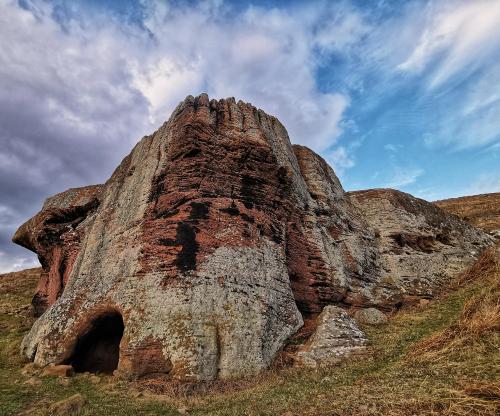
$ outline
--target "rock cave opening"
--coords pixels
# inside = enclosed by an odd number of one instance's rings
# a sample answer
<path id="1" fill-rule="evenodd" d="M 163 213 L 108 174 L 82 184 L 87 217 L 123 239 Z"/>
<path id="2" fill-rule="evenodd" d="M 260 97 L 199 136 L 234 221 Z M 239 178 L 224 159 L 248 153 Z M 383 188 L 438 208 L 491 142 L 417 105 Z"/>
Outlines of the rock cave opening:
<path id="1" fill-rule="evenodd" d="M 124 325 L 122 317 L 120 313 L 114 311 L 102 314 L 93 320 L 88 331 L 78 338 L 76 345 L 72 354 L 66 363 L 71 364 L 76 372 L 84 372 L 112 374 L 118 365 L 120 344 L 124 330 Z"/>

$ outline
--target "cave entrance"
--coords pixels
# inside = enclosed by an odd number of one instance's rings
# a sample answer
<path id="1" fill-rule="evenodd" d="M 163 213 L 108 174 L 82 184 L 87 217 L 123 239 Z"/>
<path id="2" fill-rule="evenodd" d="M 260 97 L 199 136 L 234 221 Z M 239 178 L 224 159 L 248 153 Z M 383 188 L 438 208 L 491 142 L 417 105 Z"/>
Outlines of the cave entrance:
<path id="1" fill-rule="evenodd" d="M 122 317 L 118 312 L 111 312 L 99 316 L 92 321 L 90 329 L 81 336 L 78 340 L 71 358 L 67 362 L 71 364 L 76 372 L 86 372 L 112 374 L 118 365 L 119 359 L 119 351 L 120 343 L 124 330 L 124 325 Z"/>

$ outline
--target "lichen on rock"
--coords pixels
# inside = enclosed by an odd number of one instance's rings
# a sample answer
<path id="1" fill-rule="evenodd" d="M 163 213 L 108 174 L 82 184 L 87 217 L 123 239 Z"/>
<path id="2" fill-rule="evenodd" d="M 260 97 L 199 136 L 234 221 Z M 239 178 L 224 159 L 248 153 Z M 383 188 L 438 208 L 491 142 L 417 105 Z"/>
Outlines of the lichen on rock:
<path id="1" fill-rule="evenodd" d="M 254 374 L 268 367 L 278 352 L 305 322 L 317 327 L 308 345 L 310 356 L 330 355 L 313 340 L 322 340 L 324 328 L 334 332 L 351 325 L 341 309 L 376 307 L 387 311 L 424 297 L 429 299 L 457 272 L 468 266 L 492 238 L 424 201 L 396 191 L 345 192 L 334 172 L 321 157 L 303 146 L 292 146 L 284 126 L 277 119 L 250 105 L 233 99 L 211 100 L 204 94 L 184 100 L 164 125 L 138 143 L 105 184 L 70 190 L 48 199 L 41 211 L 15 233 L 14 241 L 38 253 L 44 270 L 33 301 L 35 315 L 41 315 L 21 344 L 23 354 L 38 365 L 73 364 L 84 371 L 87 366 L 134 377 L 157 374 L 182 380 L 208 380 Z M 89 356 L 79 356 L 82 343 L 88 343 Z M 323 321 L 335 311 L 342 319 Z M 351 346 L 364 346 L 361 334 Z M 105 330 L 106 325 L 124 326 L 119 330 Z"/>
<path id="2" fill-rule="evenodd" d="M 352 355 L 361 353 L 365 348 L 368 343 L 366 336 L 357 326 L 355 320 L 350 317 L 344 309 L 330 305 L 324 308 L 318 318 L 316 330 L 309 340 L 297 353 L 297 362 L 308 367 L 316 367 L 335 363 L 344 358 Z"/>

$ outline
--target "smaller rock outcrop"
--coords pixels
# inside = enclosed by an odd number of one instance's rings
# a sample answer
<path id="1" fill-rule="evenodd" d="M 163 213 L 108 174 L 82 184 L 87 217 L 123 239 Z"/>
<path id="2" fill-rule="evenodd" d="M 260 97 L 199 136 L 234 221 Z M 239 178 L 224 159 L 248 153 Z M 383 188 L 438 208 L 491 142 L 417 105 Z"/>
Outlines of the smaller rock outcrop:
<path id="1" fill-rule="evenodd" d="M 340 359 L 363 351 L 368 342 L 366 336 L 357 326 L 355 320 L 350 317 L 344 309 L 331 305 L 325 307 L 317 319 L 317 328 L 309 340 L 297 353 L 297 363 L 303 365 L 310 367 L 315 367 L 335 363 Z"/>
<path id="2" fill-rule="evenodd" d="M 44 376 L 70 377 L 74 375 L 74 370 L 72 366 L 70 365 L 49 365 L 44 368 L 42 374 Z"/>
<path id="3" fill-rule="evenodd" d="M 70 190 L 47 199 L 41 211 L 17 230 L 13 241 L 38 253 L 43 270 L 33 302 L 35 315 L 40 316 L 21 345 L 23 354 L 38 365 L 71 364 L 76 372 L 93 371 L 139 377 L 156 375 L 181 380 L 209 380 L 252 375 L 267 368 L 301 327 L 317 328 L 298 355 L 304 363 L 321 363 L 362 349 L 366 339 L 345 311 L 373 307 L 387 312 L 423 298 L 432 298 L 456 273 L 466 268 L 493 239 L 428 202 L 391 189 L 346 193 L 332 168 L 317 154 L 303 146 L 292 146 L 285 127 L 272 115 L 236 99 L 212 100 L 204 93 L 197 97 L 188 96 L 176 109 L 168 121 L 150 136 L 144 136 L 104 184 Z"/>
<path id="4" fill-rule="evenodd" d="M 365 306 L 374 306 L 378 308 L 390 310 L 397 306 L 417 303 L 420 298 L 432 298 L 455 276 L 461 271 L 470 266 L 484 249 L 493 243 L 493 239 L 484 232 L 447 213 L 433 204 L 405 193 L 390 189 L 374 189 L 349 193 L 350 199 L 363 214 L 364 218 L 376 235 L 375 245 L 379 254 L 378 263 L 381 267 L 377 286 L 370 294 Z"/>
<path id="5" fill-rule="evenodd" d="M 355 321 L 361 324 L 370 325 L 381 325 L 387 323 L 388 320 L 386 315 L 378 309 L 374 308 L 367 308 L 358 310 L 354 314 Z"/>
<path id="6" fill-rule="evenodd" d="M 77 255 L 81 247 L 81 242 L 84 237 L 84 226 L 79 226 L 99 206 L 98 195 L 102 188 L 101 184 L 79 188 L 73 188 L 51 197 L 46 200 L 40 212 L 21 226 L 13 237 L 13 242 L 37 253 L 40 262 L 42 266 L 42 271 L 36 291 L 32 301 L 34 315 L 38 317 L 61 295 L 71 273 Z"/>
<path id="7" fill-rule="evenodd" d="M 78 415 L 83 409 L 86 403 L 87 403 L 87 399 L 82 394 L 78 393 L 67 398 L 57 402 L 50 406 L 49 410 L 51 415 L 60 416 Z"/>

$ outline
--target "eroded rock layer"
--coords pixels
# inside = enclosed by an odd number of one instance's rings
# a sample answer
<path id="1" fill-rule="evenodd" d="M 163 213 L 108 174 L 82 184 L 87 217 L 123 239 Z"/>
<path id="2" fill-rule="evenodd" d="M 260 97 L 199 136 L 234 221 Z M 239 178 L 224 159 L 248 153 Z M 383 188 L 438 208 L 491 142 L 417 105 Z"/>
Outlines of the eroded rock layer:
<path id="1" fill-rule="evenodd" d="M 420 298 L 431 298 L 453 277 L 470 265 L 485 247 L 493 243 L 493 239 L 485 233 L 451 215 L 432 204 L 402 192 L 390 189 L 376 189 L 349 193 L 350 200 L 357 206 L 376 235 L 375 244 L 381 266 L 377 287 L 367 297 L 369 305 L 389 309 L 397 305 L 416 302 Z"/>
<path id="2" fill-rule="evenodd" d="M 268 367 L 277 353 L 305 322 L 313 322 L 326 305 L 336 304 L 346 308 L 378 307 L 385 310 L 397 307 L 410 297 L 431 296 L 456 271 L 470 263 L 491 238 L 421 200 L 395 192 L 346 194 L 332 169 L 318 155 L 304 147 L 291 145 L 286 130 L 277 119 L 246 103 L 232 99 L 213 101 L 204 95 L 187 98 L 157 132 L 141 140 L 104 185 L 71 190 L 48 199 L 41 212 L 21 227 L 14 237 L 14 241 L 38 253 L 44 270 L 33 303 L 36 315 L 42 314 L 22 343 L 22 353 L 39 365 L 71 363 L 83 371 L 101 366 L 103 370 L 138 376 L 158 374 L 185 380 L 206 380 L 252 374 Z M 438 268 L 446 261 L 454 267 L 444 274 Z M 321 314 L 322 327 L 328 327 L 327 314 Z"/>
<path id="3" fill-rule="evenodd" d="M 97 207 L 99 203 L 98 196 L 102 185 L 96 185 L 81 188 L 71 189 L 46 199 L 41 212 L 21 226 L 13 238 L 15 242 L 37 253 L 42 267 L 42 273 L 37 287 L 37 291 L 32 301 L 34 316 L 40 316 L 60 296 L 67 282 L 77 255 L 80 249 L 80 244 L 85 232 L 85 223 L 81 224 Z"/>

